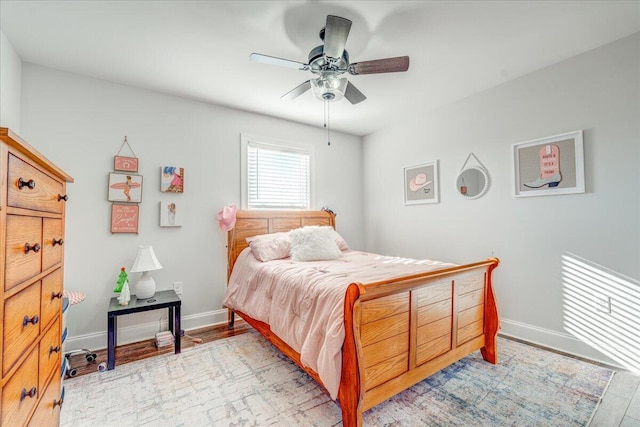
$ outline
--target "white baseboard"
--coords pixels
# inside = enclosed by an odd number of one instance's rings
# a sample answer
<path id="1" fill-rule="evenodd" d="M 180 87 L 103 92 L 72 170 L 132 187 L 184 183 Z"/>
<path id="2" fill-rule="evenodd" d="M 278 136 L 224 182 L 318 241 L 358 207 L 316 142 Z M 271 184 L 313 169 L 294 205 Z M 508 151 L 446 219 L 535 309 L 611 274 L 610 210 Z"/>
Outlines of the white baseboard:
<path id="1" fill-rule="evenodd" d="M 580 357 L 617 367 L 621 365 L 570 334 L 546 329 L 512 320 L 502 318 L 500 334 L 543 346 Z M 181 329 L 190 330 L 215 325 L 225 324 L 227 320 L 227 309 L 213 311 L 182 317 L 181 322 Z M 158 331 L 158 322 L 154 321 L 149 323 L 118 329 L 118 345 L 126 344 L 153 338 Z M 65 351 L 84 349 L 99 350 L 107 347 L 107 330 L 103 332 L 70 337 L 65 342 Z M 168 329 L 166 321 L 163 321 L 162 329 Z"/>
<path id="2" fill-rule="evenodd" d="M 225 324 L 227 321 L 227 309 L 213 311 L 186 316 L 182 316 L 181 321 L 181 329 L 186 331 L 214 325 Z M 159 325 L 157 321 L 128 327 L 118 328 L 117 335 L 119 345 L 146 340 L 154 337 L 158 330 Z M 93 351 L 107 348 L 107 330 L 97 333 L 69 337 L 65 342 L 65 351 L 71 351 L 83 349 L 89 349 Z M 166 320 L 162 320 L 162 330 L 167 330 L 168 326 Z"/>
<path id="3" fill-rule="evenodd" d="M 507 319 L 501 318 L 500 320 L 502 328 L 498 333 L 502 335 L 515 338 L 576 356 L 602 363 L 616 367 L 621 368 L 620 364 L 595 349 L 572 335 L 543 328 Z"/>

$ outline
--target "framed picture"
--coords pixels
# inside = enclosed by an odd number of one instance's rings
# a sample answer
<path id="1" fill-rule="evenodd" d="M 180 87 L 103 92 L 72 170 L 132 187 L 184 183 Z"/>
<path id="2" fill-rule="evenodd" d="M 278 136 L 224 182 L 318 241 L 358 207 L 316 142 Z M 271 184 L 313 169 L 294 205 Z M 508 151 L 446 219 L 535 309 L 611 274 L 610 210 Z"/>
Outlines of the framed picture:
<path id="1" fill-rule="evenodd" d="M 404 168 L 404 174 L 403 178 L 404 188 L 404 204 L 407 205 L 433 203 L 439 203 L 439 199 L 438 164 L 438 160 L 426 163 Z"/>
<path id="2" fill-rule="evenodd" d="M 514 172 L 514 197 L 521 197 L 568 194 L 585 192 L 583 149 L 583 135 L 581 130 L 525 142 L 512 144 Z"/>
<path id="3" fill-rule="evenodd" d="M 115 156 L 114 159 L 114 171 L 121 171 L 134 173 L 138 171 L 138 158 L 133 157 Z"/>
<path id="4" fill-rule="evenodd" d="M 162 166 L 161 169 L 161 181 L 160 192 L 169 192 L 182 193 L 184 189 L 184 168 L 172 166 Z"/>
<path id="5" fill-rule="evenodd" d="M 109 201 L 118 202 L 123 202 L 140 203 L 142 200 L 142 189 L 143 177 L 140 175 L 117 173 L 109 173 L 108 199 Z"/>
<path id="6" fill-rule="evenodd" d="M 135 204 L 117 204 L 112 204 L 111 221 L 111 233 L 138 233 L 139 205 Z"/>
<path id="7" fill-rule="evenodd" d="M 171 201 L 160 201 L 160 227 L 178 227 L 182 226 L 183 209 L 178 203 Z"/>

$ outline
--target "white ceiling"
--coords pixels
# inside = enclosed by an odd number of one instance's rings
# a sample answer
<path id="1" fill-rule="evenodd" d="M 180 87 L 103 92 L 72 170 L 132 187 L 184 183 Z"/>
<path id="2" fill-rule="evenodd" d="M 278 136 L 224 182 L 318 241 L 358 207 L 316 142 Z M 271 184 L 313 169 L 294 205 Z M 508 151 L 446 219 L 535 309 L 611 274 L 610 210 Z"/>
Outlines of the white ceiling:
<path id="1" fill-rule="evenodd" d="M 406 116 L 419 118 L 420 114 L 626 36 L 640 30 L 640 2 L 633 1 L 16 1 L 0 0 L 1 29 L 23 61 L 93 77 L 318 126 L 323 126 L 323 103 L 314 99 L 310 91 L 291 101 L 281 101 L 279 97 L 312 76 L 307 72 L 250 62 L 249 55 L 253 52 L 304 62 L 312 48 L 321 44 L 318 34 L 330 13 L 353 21 L 346 47 L 353 62 L 408 55 L 411 61 L 409 71 L 402 73 L 349 76 L 349 80 L 369 98 L 356 106 L 344 100 L 330 104 L 331 128 L 357 135 L 366 135 Z"/>

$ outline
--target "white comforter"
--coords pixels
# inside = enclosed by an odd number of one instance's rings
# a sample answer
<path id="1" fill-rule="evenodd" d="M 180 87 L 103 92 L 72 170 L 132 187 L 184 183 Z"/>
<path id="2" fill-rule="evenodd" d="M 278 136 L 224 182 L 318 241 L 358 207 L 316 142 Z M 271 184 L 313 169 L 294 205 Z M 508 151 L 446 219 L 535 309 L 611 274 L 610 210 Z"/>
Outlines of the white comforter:
<path id="1" fill-rule="evenodd" d="M 300 354 L 302 363 L 319 374 L 321 380 L 333 399 L 337 398 L 341 369 L 341 350 L 344 339 L 344 300 L 346 289 L 350 283 L 358 282 L 364 284 L 382 280 L 445 268 L 454 265 L 435 261 L 390 257 L 355 251 L 345 251 L 340 259 L 331 261 L 295 262 L 288 259 L 260 262 L 251 254 L 250 248 L 246 248 L 237 259 L 228 286 L 223 307 L 235 309 L 270 325 L 270 330 Z"/>

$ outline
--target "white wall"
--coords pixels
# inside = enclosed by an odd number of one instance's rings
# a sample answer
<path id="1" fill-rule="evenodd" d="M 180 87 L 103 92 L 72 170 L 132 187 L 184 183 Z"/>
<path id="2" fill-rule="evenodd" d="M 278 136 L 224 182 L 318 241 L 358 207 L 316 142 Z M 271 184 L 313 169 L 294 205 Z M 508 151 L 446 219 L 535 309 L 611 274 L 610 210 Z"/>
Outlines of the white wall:
<path id="1" fill-rule="evenodd" d="M 495 286 L 502 319 L 503 332 L 572 352 L 611 362 L 612 353 L 602 348 L 597 352 L 568 330 L 566 285 L 562 268 L 562 256 L 572 253 L 607 269 L 625 283 L 623 291 L 605 290 L 613 295 L 613 315 L 596 314 L 587 295 L 581 314 L 597 329 L 610 322 L 612 330 L 628 330 L 617 344 L 636 350 L 635 363 L 640 370 L 640 338 L 637 333 L 640 322 L 640 154 L 640 36 L 636 34 L 614 43 L 573 58 L 463 100 L 431 113 L 418 114 L 392 127 L 365 137 L 363 142 L 365 205 L 365 246 L 368 251 L 465 263 L 495 255 L 502 261 L 495 273 Z M 580 129 L 584 130 L 586 194 L 519 198 L 512 197 L 512 144 Z M 403 206 L 403 167 L 439 159 L 441 200 L 439 204 Z M 477 200 L 465 200 L 455 192 L 455 178 L 469 152 L 474 152 L 489 171 L 493 184 L 488 194 Z M 596 283 L 594 293 L 606 288 L 605 283 Z"/>
<path id="2" fill-rule="evenodd" d="M 326 134 L 322 129 L 206 104 L 61 72 L 25 63 L 23 67 L 22 116 L 22 137 L 75 178 L 75 183 L 68 185 L 65 284 L 66 288 L 84 292 L 87 300 L 71 308 L 68 319 L 71 336 L 70 347 L 106 347 L 106 310 L 121 266 L 131 267 L 138 244 L 151 244 L 164 268 L 153 273 L 159 289 L 170 289 L 174 281 L 183 281 L 183 326 L 188 329 L 226 320 L 226 310 L 220 309 L 226 285 L 226 236 L 218 227 L 215 213 L 225 205 L 240 202 L 240 134 L 244 132 L 273 139 L 315 144 L 316 209 L 326 205 L 338 212 L 337 229 L 354 248 L 362 247 L 361 138 L 333 132 L 331 146 L 326 145 Z M 125 134 L 140 162 L 140 174 L 144 176 L 139 235 L 110 234 L 110 204 L 107 200 L 107 176 L 113 169 L 113 157 L 119 149 Z M 119 343 L 148 337 L 157 331 L 159 320 L 166 312 L 157 311 L 134 316 L 124 316 L 119 321 Z M 185 167 L 185 192 L 181 194 L 160 193 L 160 167 L 168 165 Z M 159 202 L 163 196 L 177 202 L 186 216 L 182 228 L 159 228 Z M 130 273 L 133 286 L 139 274 Z"/>
<path id="3" fill-rule="evenodd" d="M 430 113 L 422 113 L 364 139 L 336 133 L 327 148 L 323 130 L 23 64 L 22 83 L 22 136 L 77 179 L 69 188 L 65 286 L 87 293 L 86 302 L 72 308 L 68 321 L 76 346 L 104 347 L 107 304 L 121 265 L 131 266 L 137 244 L 152 244 L 165 268 L 154 274 L 161 289 L 168 289 L 173 281 L 184 281 L 184 317 L 186 329 L 225 319 L 220 306 L 225 284 L 224 236 L 217 228 L 213 217 L 221 206 L 239 201 L 239 133 L 245 132 L 264 137 L 315 142 L 318 159 L 318 207 L 326 204 L 338 211 L 338 229 L 354 248 L 405 256 L 439 259 L 462 263 L 494 255 L 502 260 L 495 274 L 495 285 L 505 333 L 619 365 L 619 360 L 568 329 L 562 257 L 573 253 L 625 282 L 627 294 L 613 291 L 613 311 L 609 319 L 590 313 L 594 321 L 625 329 L 616 314 L 627 305 L 636 342 L 640 292 L 640 151 L 640 91 L 639 38 L 638 34 L 547 68 Z M 586 194 L 513 199 L 511 144 L 579 129 L 585 130 Z M 125 134 L 142 162 L 140 172 L 145 178 L 139 236 L 109 234 L 109 204 L 106 200 L 107 175 Z M 159 166 L 172 163 L 186 168 L 186 193 L 171 197 L 189 208 L 189 219 L 181 229 L 162 229 L 158 226 Z M 441 204 L 403 206 L 402 167 L 439 159 Z M 470 150 L 488 167 L 493 184 L 488 194 L 477 200 L 463 200 L 454 190 L 455 177 Z M 134 340 L 150 335 L 162 314 L 123 317 L 120 338 Z M 592 304 L 581 308 L 593 311 Z"/>
<path id="4" fill-rule="evenodd" d="M 21 121 L 21 84 L 22 62 L 3 32 L 0 30 L 0 127 L 6 127 L 17 133 L 20 133 Z"/>

